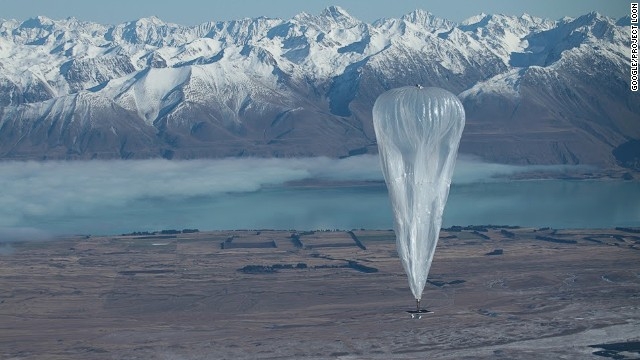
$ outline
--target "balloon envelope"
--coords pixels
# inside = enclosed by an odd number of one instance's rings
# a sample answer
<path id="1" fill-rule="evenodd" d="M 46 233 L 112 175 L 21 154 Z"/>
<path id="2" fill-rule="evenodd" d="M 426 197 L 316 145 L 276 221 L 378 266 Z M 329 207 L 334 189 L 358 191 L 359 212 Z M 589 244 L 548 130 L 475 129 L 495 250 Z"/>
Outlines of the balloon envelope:
<path id="1" fill-rule="evenodd" d="M 411 290 L 417 300 L 421 299 L 437 243 L 442 222 L 442 216 L 448 195 L 457 152 L 465 121 L 465 114 L 462 104 L 455 95 L 443 89 L 430 87 L 408 86 L 387 91 L 379 96 L 373 107 L 373 122 L 384 176 L 387 186 L 394 216 L 394 227 L 398 253 L 408 277 Z"/>

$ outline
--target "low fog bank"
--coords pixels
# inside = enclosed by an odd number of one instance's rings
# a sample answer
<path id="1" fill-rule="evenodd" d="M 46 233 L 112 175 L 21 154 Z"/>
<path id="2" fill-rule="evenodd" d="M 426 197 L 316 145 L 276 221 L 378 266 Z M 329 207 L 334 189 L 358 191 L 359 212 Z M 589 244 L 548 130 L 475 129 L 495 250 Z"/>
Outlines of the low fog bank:
<path id="1" fill-rule="evenodd" d="M 72 228 L 76 220 L 96 218 L 96 228 L 108 230 L 110 221 L 101 217 L 110 208 L 114 213 L 125 211 L 132 203 L 153 206 L 154 201 L 193 199 L 203 202 L 223 194 L 246 194 L 268 188 L 281 187 L 290 182 L 316 179 L 330 183 L 337 181 L 383 181 L 378 157 L 370 154 L 342 159 L 318 158 L 263 159 L 251 158 L 173 161 L 161 159 L 143 160 L 17 162 L 19 161 L 0 162 L 0 243 L 30 239 L 50 239 L 49 228 L 60 228 L 60 221 L 69 222 L 67 228 Z M 484 163 L 471 157 L 459 156 L 454 177 L 455 184 L 468 184 L 486 181 L 495 181 L 495 177 L 542 169 L 529 167 Z M 542 167 L 543 171 L 566 170 L 566 167 Z M 170 214 L 172 208 L 160 209 Z M 176 223 L 180 218 L 180 214 L 176 214 Z"/>
<path id="2" fill-rule="evenodd" d="M 459 154 L 456 162 L 456 166 L 454 170 L 453 181 L 454 184 L 469 184 L 490 181 L 506 181 L 511 176 L 519 174 L 531 174 L 535 173 L 554 174 L 579 173 L 594 169 L 592 167 L 583 165 L 511 165 L 485 162 L 475 156 L 463 154 Z"/>
<path id="3" fill-rule="evenodd" d="M 15 226 L 13 227 L 0 227 L 0 255 L 8 255 L 13 254 L 15 250 L 12 244 L 16 242 L 33 241 L 35 242 L 40 241 L 47 241 L 55 238 L 52 233 L 40 229 Z M 0 211 L 0 216 L 5 216 L 5 211 L 3 207 Z"/>

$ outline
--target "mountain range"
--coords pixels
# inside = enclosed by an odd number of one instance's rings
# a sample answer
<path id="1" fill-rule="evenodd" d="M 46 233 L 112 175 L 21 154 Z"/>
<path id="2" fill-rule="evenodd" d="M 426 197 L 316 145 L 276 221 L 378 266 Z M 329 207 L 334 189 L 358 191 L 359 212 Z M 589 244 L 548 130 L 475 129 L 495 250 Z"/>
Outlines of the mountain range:
<path id="1" fill-rule="evenodd" d="M 630 18 L 612 19 L 593 12 L 576 18 L 549 20 L 526 15 L 518 16 L 480 14 L 457 24 L 419 9 L 398 19 L 382 19 L 370 24 L 358 20 L 336 5 L 316 15 L 301 13 L 288 20 L 259 18 L 181 26 L 151 17 L 116 25 L 105 25 L 73 19 L 55 20 L 44 17 L 0 21 L 0 159 L 122 159 L 159 157 L 181 159 L 239 156 L 280 157 L 323 156 L 340 157 L 377 152 L 370 109 L 378 95 L 391 88 L 413 84 L 442 87 L 458 95 L 466 108 L 467 122 L 459 151 L 491 161 L 514 164 L 588 164 L 611 168 L 620 164 L 616 150 L 640 138 L 640 94 L 630 91 Z"/>

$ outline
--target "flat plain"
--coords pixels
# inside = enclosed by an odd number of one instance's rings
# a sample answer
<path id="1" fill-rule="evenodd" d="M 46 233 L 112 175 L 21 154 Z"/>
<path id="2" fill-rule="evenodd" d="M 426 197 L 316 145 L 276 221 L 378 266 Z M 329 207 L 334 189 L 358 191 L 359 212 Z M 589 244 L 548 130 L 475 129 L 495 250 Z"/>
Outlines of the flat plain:
<path id="1" fill-rule="evenodd" d="M 351 359 L 533 359 L 546 358 L 569 359 L 640 359 L 640 234 L 638 229 L 564 230 L 481 226 L 443 229 L 424 294 L 423 305 L 434 313 L 417 320 L 405 313 L 416 306 L 396 251 L 393 231 L 227 231 L 116 236 L 73 236 L 54 240 L 5 243 L 0 258 L 0 359 Z"/>

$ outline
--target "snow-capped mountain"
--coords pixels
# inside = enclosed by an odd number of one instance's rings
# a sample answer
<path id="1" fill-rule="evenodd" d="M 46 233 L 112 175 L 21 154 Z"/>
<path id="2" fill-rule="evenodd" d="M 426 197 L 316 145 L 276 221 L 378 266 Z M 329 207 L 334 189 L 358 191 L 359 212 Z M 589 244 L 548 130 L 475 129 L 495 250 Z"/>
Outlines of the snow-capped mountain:
<path id="1" fill-rule="evenodd" d="M 492 160 L 514 163 L 590 163 L 609 166 L 616 162 L 610 151 L 629 140 L 640 138 L 640 96 L 629 91 L 628 27 L 594 12 L 576 19 L 548 20 L 528 16 L 479 15 L 457 24 L 419 9 L 398 19 L 381 19 L 370 25 L 333 6 L 316 15 L 301 13 L 288 20 L 262 18 L 206 23 L 189 28 L 152 17 L 112 26 L 79 21 L 75 19 L 57 20 L 39 17 L 24 21 L 0 20 L 0 159 L 83 158 L 187 158 L 233 156 L 347 156 L 376 150 L 370 112 L 377 95 L 390 88 L 417 83 L 427 86 L 439 86 L 459 94 L 467 110 L 467 125 L 460 150 Z"/>

